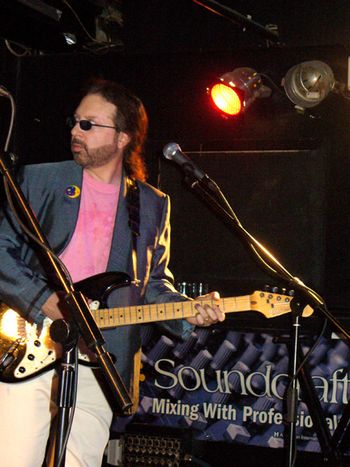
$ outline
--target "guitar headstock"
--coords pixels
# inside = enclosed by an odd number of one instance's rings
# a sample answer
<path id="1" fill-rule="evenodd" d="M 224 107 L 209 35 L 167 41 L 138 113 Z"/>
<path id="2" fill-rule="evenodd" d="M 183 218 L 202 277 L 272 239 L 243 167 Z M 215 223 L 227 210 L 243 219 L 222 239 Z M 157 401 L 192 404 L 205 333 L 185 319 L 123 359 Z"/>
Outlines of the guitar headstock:
<path id="1" fill-rule="evenodd" d="M 258 312 L 262 313 L 266 318 L 271 318 L 283 315 L 291 312 L 291 301 L 293 297 L 292 295 L 287 295 L 286 293 L 282 293 L 266 291 L 255 291 L 251 296 L 251 309 Z M 308 305 L 303 309 L 302 316 L 307 318 L 313 314 L 313 309 Z"/>

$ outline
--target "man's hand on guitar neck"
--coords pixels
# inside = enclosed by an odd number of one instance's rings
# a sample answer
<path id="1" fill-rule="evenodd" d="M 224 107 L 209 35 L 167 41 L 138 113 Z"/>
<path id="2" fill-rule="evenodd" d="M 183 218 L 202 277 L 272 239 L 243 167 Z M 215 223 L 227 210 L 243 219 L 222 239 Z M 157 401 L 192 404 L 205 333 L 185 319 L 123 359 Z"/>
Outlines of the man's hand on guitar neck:
<path id="1" fill-rule="evenodd" d="M 216 323 L 224 321 L 225 315 L 220 306 L 221 300 L 218 292 L 212 292 L 210 293 L 196 298 L 194 302 L 203 302 L 195 305 L 197 312 L 195 316 L 187 319 L 190 324 L 201 327 L 206 327 Z M 42 307 L 44 314 L 53 321 L 59 319 L 67 318 L 68 307 L 64 299 L 64 292 L 56 292 L 49 296 L 49 297 Z"/>
<path id="2" fill-rule="evenodd" d="M 190 324 L 201 327 L 206 327 L 216 323 L 224 321 L 225 317 L 225 313 L 221 310 L 220 305 L 220 297 L 219 293 L 214 291 L 208 294 L 195 298 L 195 301 L 204 302 L 208 303 L 198 304 L 196 306 L 197 314 L 193 317 L 186 319 Z"/>

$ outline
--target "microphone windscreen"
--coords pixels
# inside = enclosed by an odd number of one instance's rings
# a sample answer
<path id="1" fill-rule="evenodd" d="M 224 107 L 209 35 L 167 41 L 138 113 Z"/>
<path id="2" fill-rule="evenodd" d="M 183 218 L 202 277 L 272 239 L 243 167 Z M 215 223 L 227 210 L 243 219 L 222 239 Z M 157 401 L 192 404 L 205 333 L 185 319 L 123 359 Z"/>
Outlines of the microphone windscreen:
<path id="1" fill-rule="evenodd" d="M 171 142 L 167 144 L 166 144 L 163 149 L 163 154 L 167 159 L 172 160 L 173 157 L 177 151 L 181 151 L 181 150 L 180 146 L 176 143 L 175 142 Z"/>

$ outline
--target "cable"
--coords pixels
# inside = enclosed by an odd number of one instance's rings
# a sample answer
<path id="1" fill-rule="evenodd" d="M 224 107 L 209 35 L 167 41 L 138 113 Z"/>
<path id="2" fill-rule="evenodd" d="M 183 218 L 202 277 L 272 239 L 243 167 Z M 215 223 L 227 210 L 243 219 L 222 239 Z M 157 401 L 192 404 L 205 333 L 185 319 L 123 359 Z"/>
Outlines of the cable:
<path id="1" fill-rule="evenodd" d="M 89 39 L 94 43 L 108 45 L 106 44 L 111 44 L 111 40 L 107 41 L 108 42 L 98 40 L 92 36 L 91 35 L 81 20 L 78 14 L 77 13 L 67 0 L 63 0 L 63 3 L 69 8 L 81 27 Z"/>
<path id="2" fill-rule="evenodd" d="M 12 134 L 14 121 L 16 112 L 16 108 L 15 103 L 13 97 L 9 91 L 4 87 L 0 85 L 0 96 L 6 97 L 10 99 L 11 107 L 11 114 L 9 127 L 7 136 L 5 144 L 4 151 L 6 154 L 8 151 L 10 142 Z"/>
<path id="3" fill-rule="evenodd" d="M 74 16 L 85 33 L 91 41 L 96 42 L 101 42 L 92 37 L 82 22 L 80 18 L 74 9 L 67 0 L 63 0 L 63 2 L 71 11 Z"/>
<path id="4" fill-rule="evenodd" d="M 67 0 L 63 0 L 63 3 L 68 7 L 83 30 L 92 43 L 88 44 L 83 44 L 82 47 L 90 52 L 96 53 L 97 54 L 101 54 L 108 53 L 109 50 L 113 48 L 119 48 L 123 50 L 124 46 L 122 42 L 112 42 L 111 37 L 107 37 L 107 33 L 104 31 L 108 40 L 106 41 L 99 40 L 92 36 L 87 29 L 81 20 L 78 14 Z M 122 21 L 119 17 L 117 22 L 121 25 Z M 106 18 L 113 17 L 112 13 L 110 15 Z"/>
<path id="5" fill-rule="evenodd" d="M 273 87 L 278 93 L 284 97 L 290 102 L 287 96 L 286 95 L 274 81 L 266 74 L 260 73 L 260 76 L 266 79 Z"/>
<path id="6" fill-rule="evenodd" d="M 6 47 L 9 51 L 11 53 L 17 57 L 20 58 L 31 54 L 31 50 L 28 48 L 22 45 L 12 41 L 10 42 L 9 40 L 5 39 L 4 42 L 6 46 Z M 12 44 L 14 44 L 18 47 L 22 48 L 24 51 L 21 53 L 16 52 L 12 47 L 11 43 Z"/>

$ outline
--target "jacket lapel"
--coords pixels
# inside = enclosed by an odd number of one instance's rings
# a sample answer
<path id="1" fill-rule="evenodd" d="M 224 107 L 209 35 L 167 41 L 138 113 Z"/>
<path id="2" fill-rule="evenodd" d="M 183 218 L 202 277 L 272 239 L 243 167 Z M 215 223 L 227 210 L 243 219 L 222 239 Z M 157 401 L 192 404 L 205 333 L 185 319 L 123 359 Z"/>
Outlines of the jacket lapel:
<path id="1" fill-rule="evenodd" d="M 125 272 L 132 276 L 133 276 L 131 256 L 132 250 L 132 237 L 128 222 L 129 222 L 129 215 L 126 197 L 127 193 L 127 177 L 124 175 L 122 179 L 118 203 L 116 222 L 113 237 L 111 250 L 107 269 L 110 270 Z"/>

